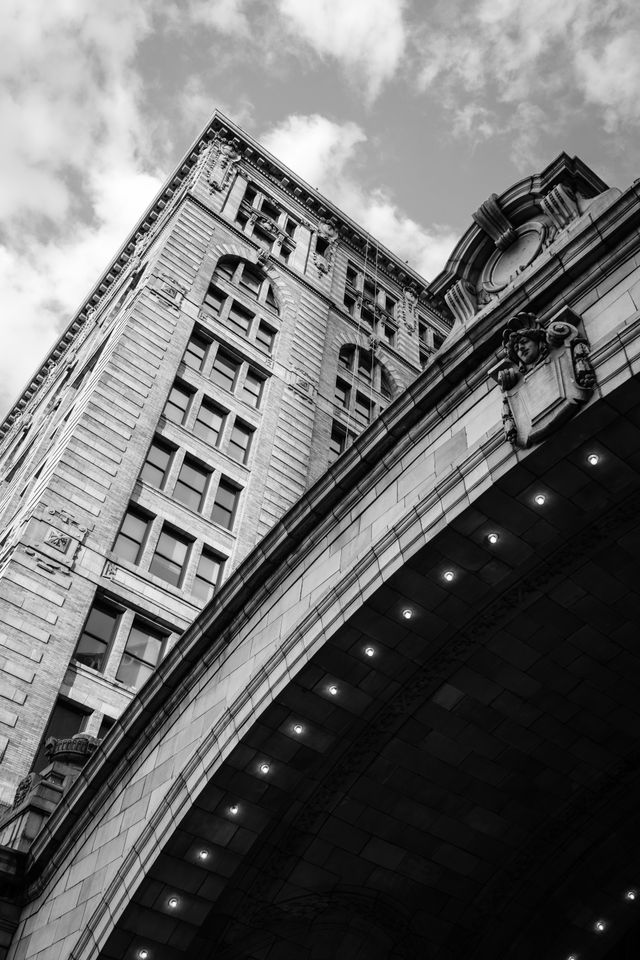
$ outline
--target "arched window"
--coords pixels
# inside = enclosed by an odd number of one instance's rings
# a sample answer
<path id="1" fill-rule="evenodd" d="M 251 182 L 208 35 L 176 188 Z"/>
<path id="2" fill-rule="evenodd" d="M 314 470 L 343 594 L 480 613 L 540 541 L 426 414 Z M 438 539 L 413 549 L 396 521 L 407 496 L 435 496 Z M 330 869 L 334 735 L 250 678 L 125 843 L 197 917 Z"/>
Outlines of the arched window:
<path id="1" fill-rule="evenodd" d="M 279 313 L 279 309 L 272 285 L 264 272 L 257 266 L 239 257 L 226 255 L 219 259 L 211 281 L 213 286 L 219 279 L 240 289 L 244 294 L 261 303 L 274 312 Z"/>
<path id="2" fill-rule="evenodd" d="M 277 325 L 279 309 L 272 284 L 260 267 L 240 257 L 226 255 L 219 260 L 204 299 L 204 311 L 238 336 L 254 343 L 257 348 L 269 356 L 274 353 L 278 329 Z"/>

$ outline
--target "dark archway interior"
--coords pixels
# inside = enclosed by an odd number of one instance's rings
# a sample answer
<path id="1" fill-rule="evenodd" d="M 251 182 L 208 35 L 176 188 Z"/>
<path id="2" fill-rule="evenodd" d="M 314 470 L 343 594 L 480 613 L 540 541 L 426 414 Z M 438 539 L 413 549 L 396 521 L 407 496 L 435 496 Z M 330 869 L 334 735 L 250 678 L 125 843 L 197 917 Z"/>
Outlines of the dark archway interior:
<path id="1" fill-rule="evenodd" d="M 637 957 L 640 906 L 640 642 L 640 391 L 634 381 L 593 407 L 505 475 L 410 558 L 333 636 L 254 723 L 180 824 L 131 901 L 101 956 L 113 960 L 135 957 L 143 945 L 155 960 L 199 957 L 220 960 L 395 960 L 423 955 L 438 960 L 539 960 Z"/>

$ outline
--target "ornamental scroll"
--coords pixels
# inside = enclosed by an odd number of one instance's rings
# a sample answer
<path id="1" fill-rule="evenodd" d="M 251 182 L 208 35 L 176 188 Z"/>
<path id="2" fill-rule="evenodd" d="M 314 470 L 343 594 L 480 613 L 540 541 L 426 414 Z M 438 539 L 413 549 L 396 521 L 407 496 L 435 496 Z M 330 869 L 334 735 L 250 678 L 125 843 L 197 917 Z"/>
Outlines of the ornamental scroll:
<path id="1" fill-rule="evenodd" d="M 568 308 L 564 308 L 552 319 L 543 325 L 534 314 L 522 312 L 509 319 L 502 332 L 503 359 L 491 369 L 490 375 L 500 386 L 503 397 L 502 419 L 506 439 L 516 447 L 527 448 L 541 441 L 575 414 L 591 397 L 596 381 L 590 359 L 588 342 L 582 332 L 580 318 Z"/>

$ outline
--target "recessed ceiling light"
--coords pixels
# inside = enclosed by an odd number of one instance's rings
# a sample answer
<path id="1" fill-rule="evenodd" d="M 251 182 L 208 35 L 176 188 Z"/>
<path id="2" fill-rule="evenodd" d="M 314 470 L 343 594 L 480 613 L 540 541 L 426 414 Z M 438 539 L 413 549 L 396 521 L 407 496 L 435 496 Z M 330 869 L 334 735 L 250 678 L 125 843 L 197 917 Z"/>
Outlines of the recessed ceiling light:
<path id="1" fill-rule="evenodd" d="M 601 919 L 595 922 L 594 927 L 597 933 L 601 933 L 605 931 L 607 927 L 607 922 Z"/>
<path id="2" fill-rule="evenodd" d="M 303 725 L 300 723 L 295 723 L 293 727 L 293 731 L 298 735 L 300 735 L 303 731 Z"/>
<path id="3" fill-rule="evenodd" d="M 546 498 L 544 494 L 537 494 L 534 499 L 535 499 L 535 503 L 540 506 L 544 505 L 545 501 L 546 503 Z"/>
<path id="4" fill-rule="evenodd" d="M 364 651 L 365 655 L 368 657 L 373 657 L 375 653 L 375 649 L 371 646 L 367 646 Z"/>
<path id="5" fill-rule="evenodd" d="M 173 896 L 169 898 L 168 902 L 168 906 L 172 909 L 176 909 L 179 905 L 179 901 L 178 897 L 174 896 Z"/>
<path id="6" fill-rule="evenodd" d="M 402 617 L 407 620 L 410 620 L 413 616 L 413 610 L 410 608 L 404 608 L 401 613 Z"/>
<path id="7" fill-rule="evenodd" d="M 233 816 L 237 815 L 239 811 L 239 805 L 235 803 L 230 805 L 228 809 L 230 814 Z"/>
<path id="8" fill-rule="evenodd" d="M 636 899 L 637 899 L 638 894 L 636 890 L 634 889 L 630 889 L 625 892 L 625 899 L 632 901 Z"/>
<path id="9" fill-rule="evenodd" d="M 140 948 L 137 953 L 137 957 L 141 960 L 149 960 L 150 956 L 150 951 L 146 948 Z"/>
<path id="10" fill-rule="evenodd" d="M 447 582 L 452 582 L 454 579 L 454 572 L 450 570 L 448 570 L 444 572 L 443 577 Z"/>
<path id="11" fill-rule="evenodd" d="M 270 769 L 270 765 L 268 762 L 264 762 L 260 764 L 260 769 L 261 773 L 265 774 L 269 773 Z"/>
<path id="12" fill-rule="evenodd" d="M 328 687 L 328 691 L 332 696 L 336 696 L 338 692 L 338 688 L 336 684 L 332 684 Z"/>
<path id="13" fill-rule="evenodd" d="M 198 852 L 198 858 L 203 861 L 208 859 L 210 854 L 208 849 L 204 848 L 201 848 Z"/>
<path id="14" fill-rule="evenodd" d="M 592 453 L 587 456 L 587 460 L 590 465 L 594 466 L 598 464 L 599 460 L 599 456 L 596 453 Z"/>
<path id="15" fill-rule="evenodd" d="M 487 535 L 487 539 L 489 543 L 493 545 L 497 543 L 499 539 L 499 534 L 495 532 L 492 532 Z"/>

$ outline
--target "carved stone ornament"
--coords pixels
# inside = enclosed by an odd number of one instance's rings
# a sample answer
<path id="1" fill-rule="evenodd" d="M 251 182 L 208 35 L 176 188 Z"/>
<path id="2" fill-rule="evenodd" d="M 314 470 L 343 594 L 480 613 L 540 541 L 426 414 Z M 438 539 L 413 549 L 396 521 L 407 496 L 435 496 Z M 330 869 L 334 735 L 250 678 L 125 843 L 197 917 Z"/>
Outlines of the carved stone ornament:
<path id="1" fill-rule="evenodd" d="M 45 542 L 56 550 L 64 554 L 66 554 L 73 539 L 68 535 L 54 528 L 50 528 L 47 533 L 45 538 Z"/>
<path id="2" fill-rule="evenodd" d="M 506 250 L 514 241 L 516 236 L 512 225 L 500 207 L 499 200 L 497 194 L 492 194 L 471 217 L 477 224 L 493 241 L 499 250 Z"/>
<path id="3" fill-rule="evenodd" d="M 516 447 L 527 448 L 541 441 L 578 412 L 579 408 L 591 397 L 596 381 L 590 359 L 588 343 L 581 331 L 580 318 L 568 308 L 564 308 L 544 326 L 533 314 L 523 312 L 511 317 L 503 331 L 503 359 L 491 369 L 490 375 L 500 386 L 503 396 L 502 418 L 506 439 Z"/>
<path id="4" fill-rule="evenodd" d="M 179 312 L 181 304 L 187 291 L 186 287 L 181 284 L 172 275 L 163 273 L 158 276 L 153 276 L 149 288 L 151 293 L 166 304 L 173 312 Z"/>
<path id="5" fill-rule="evenodd" d="M 318 225 L 317 234 L 312 258 L 317 270 L 319 274 L 325 275 L 329 273 L 333 262 L 338 236 L 338 231 L 335 225 L 335 221 L 327 222 L 322 220 Z"/>
<path id="6" fill-rule="evenodd" d="M 234 142 L 227 142 L 216 136 L 212 143 L 212 153 L 213 161 L 209 178 L 210 192 L 223 191 L 229 184 L 234 170 L 242 154 L 237 150 Z"/>
<path id="7" fill-rule="evenodd" d="M 541 209 L 550 219 L 557 231 L 561 230 L 580 214 L 575 197 L 568 188 L 558 183 L 550 192 L 537 203 Z"/>
<path id="8" fill-rule="evenodd" d="M 410 335 L 414 333 L 416 329 L 416 311 L 418 300 L 417 290 L 415 288 L 403 287 L 401 298 L 398 305 L 398 318 L 405 326 Z"/>
<path id="9" fill-rule="evenodd" d="M 498 248 L 489 259 L 482 273 L 481 284 L 482 289 L 491 296 L 499 293 L 538 256 L 548 239 L 549 230 L 548 225 L 540 221 L 530 221 L 515 229 L 513 240 L 508 248 Z"/>
<path id="10" fill-rule="evenodd" d="M 456 322 L 464 324 L 473 318 L 478 309 L 478 305 L 475 288 L 470 283 L 463 279 L 459 279 L 445 294 L 445 301 L 455 317 Z"/>

